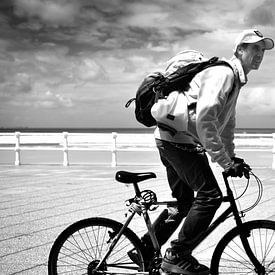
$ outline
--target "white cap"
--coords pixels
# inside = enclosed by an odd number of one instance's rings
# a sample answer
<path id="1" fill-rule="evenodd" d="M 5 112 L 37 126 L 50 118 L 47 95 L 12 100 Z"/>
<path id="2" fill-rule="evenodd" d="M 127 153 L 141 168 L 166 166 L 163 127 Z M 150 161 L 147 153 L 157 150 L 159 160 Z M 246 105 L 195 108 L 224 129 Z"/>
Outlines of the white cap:
<path id="1" fill-rule="evenodd" d="M 265 45 L 265 50 L 271 50 L 274 46 L 274 41 L 270 38 L 264 37 L 263 34 L 256 29 L 247 29 L 249 30 L 244 30 L 243 32 L 239 34 L 235 41 L 234 52 L 236 52 L 238 46 L 244 43 L 256 43 L 260 41 L 264 41 Z"/>

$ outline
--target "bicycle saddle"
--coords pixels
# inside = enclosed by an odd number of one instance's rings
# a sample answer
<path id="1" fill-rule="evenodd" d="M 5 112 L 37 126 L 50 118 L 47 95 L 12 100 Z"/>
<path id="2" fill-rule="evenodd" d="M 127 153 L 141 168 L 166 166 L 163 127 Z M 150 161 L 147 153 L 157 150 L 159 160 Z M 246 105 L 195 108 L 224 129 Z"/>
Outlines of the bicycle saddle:
<path id="1" fill-rule="evenodd" d="M 118 171 L 115 177 L 117 181 L 124 183 L 137 183 L 143 181 L 147 179 L 154 178 L 156 178 L 156 174 L 152 172 L 146 172 L 136 173 L 124 171 Z"/>

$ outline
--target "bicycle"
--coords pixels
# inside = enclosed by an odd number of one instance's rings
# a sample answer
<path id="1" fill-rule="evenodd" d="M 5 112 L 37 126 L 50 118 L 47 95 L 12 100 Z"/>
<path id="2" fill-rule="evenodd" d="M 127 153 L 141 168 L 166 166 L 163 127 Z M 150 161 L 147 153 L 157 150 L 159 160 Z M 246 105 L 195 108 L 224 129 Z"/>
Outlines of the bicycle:
<path id="1" fill-rule="evenodd" d="M 116 180 L 123 183 L 133 185 L 135 192 L 135 197 L 128 199 L 128 215 L 124 224 L 110 219 L 99 217 L 81 220 L 71 225 L 58 236 L 51 249 L 48 262 L 48 269 L 49 275 L 68 274 L 85 274 L 89 275 L 114 274 L 149 274 L 155 275 L 165 273 L 160 270 L 161 258 L 161 250 L 155 235 L 148 212 L 160 205 L 166 205 L 174 202 L 168 201 L 158 201 L 155 193 L 150 190 L 140 191 L 138 183 L 157 176 L 152 172 L 140 173 L 133 173 L 119 170 L 116 174 Z M 241 221 L 244 213 L 255 207 L 260 201 L 262 194 L 262 183 L 252 171 L 249 171 L 250 177 L 254 176 L 258 186 L 258 195 L 254 204 L 242 211 L 238 210 L 237 201 L 246 191 L 250 182 L 248 178 L 246 187 L 241 195 L 235 198 L 229 183 L 227 174 L 223 171 L 223 179 L 227 190 L 222 202 L 230 203 L 227 209 L 214 220 L 206 231 L 200 237 L 195 245 L 199 245 L 217 227 L 230 217 L 234 217 L 236 225 L 223 236 L 215 248 L 210 264 L 211 275 L 224 274 L 275 274 L 275 222 L 268 220 L 256 220 L 245 222 Z M 137 235 L 128 227 L 136 212 L 143 217 L 155 249 L 155 256 L 149 266 L 145 257 L 146 251 Z M 129 258 L 129 251 L 135 251 L 137 256 L 135 260 Z"/>

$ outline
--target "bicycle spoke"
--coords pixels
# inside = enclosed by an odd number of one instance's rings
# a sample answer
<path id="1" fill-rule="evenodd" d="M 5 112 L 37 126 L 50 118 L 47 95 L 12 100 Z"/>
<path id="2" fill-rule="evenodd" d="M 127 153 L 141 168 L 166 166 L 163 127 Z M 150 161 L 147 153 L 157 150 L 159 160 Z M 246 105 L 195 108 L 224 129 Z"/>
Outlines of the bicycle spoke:
<path id="1" fill-rule="evenodd" d="M 234 251 L 236 250 L 230 247 L 232 246 L 228 246 L 228 249 L 230 249 L 235 252 L 235 253 L 239 258 L 240 256 L 243 261 L 239 260 L 238 262 L 242 263 L 243 265 L 248 264 L 248 266 L 251 264 L 247 257 L 246 253 L 243 248 L 241 242 L 240 238 L 238 241 L 239 243 L 235 242 L 238 240 L 234 241 L 233 239 L 233 244 L 235 244 L 238 249 L 238 251 Z"/>
<path id="2" fill-rule="evenodd" d="M 265 258 L 269 255 L 270 255 L 271 251 L 274 250 L 275 250 L 275 232 L 273 232 L 272 236 L 271 236 L 269 241 L 268 242 L 268 246 L 267 246 Z M 274 259 L 275 255 L 273 258 L 273 263 L 274 261 Z"/>
<path id="3" fill-rule="evenodd" d="M 91 240 L 90 235 L 88 233 L 86 228 L 84 228 L 84 229 L 86 236 L 86 237 L 89 242 L 89 243 L 91 250 L 91 258 L 93 254 L 94 256 L 95 254 L 94 250 Z"/>
<path id="4" fill-rule="evenodd" d="M 243 266 L 251 270 L 251 264 L 248 259 L 243 249 L 240 239 L 236 240 L 233 240 L 231 245 L 228 245 L 225 251 L 224 250 L 224 255 L 222 259 L 224 262 L 228 262 L 229 264 L 228 266 L 232 265 L 236 267 L 237 266 Z M 224 257 L 227 256 L 227 258 Z M 234 244 L 234 248 L 233 246 Z"/>
<path id="5" fill-rule="evenodd" d="M 93 256 L 91 255 L 90 251 L 90 247 L 89 249 L 85 240 L 84 241 L 84 236 L 79 232 L 81 234 L 79 234 L 82 241 L 85 247 L 86 247 L 86 251 L 88 252 L 89 256 L 89 258 Z M 89 237 L 87 234 L 88 239 L 89 241 Z M 85 228 L 84 233 L 86 230 Z"/>
<path id="6" fill-rule="evenodd" d="M 80 274 L 76 272 L 81 272 L 81 274 L 87 274 L 86 269 L 86 265 L 85 267 L 77 268 L 79 266 L 75 265 L 69 264 L 71 265 L 67 265 L 63 266 L 65 269 L 65 271 L 59 271 L 58 274 Z M 66 270 L 69 266 L 69 270 L 66 271 Z"/>
<path id="7" fill-rule="evenodd" d="M 73 250 L 67 247 L 68 244 L 65 244 L 67 245 L 63 247 L 63 248 L 68 250 L 72 252 L 74 252 L 74 254 L 77 254 L 80 256 L 78 257 L 80 257 L 86 260 L 87 261 L 89 261 L 86 254 L 85 249 L 84 251 L 73 236 L 73 239 L 75 243 L 75 244 L 68 239 L 67 242 L 68 243 L 72 245 L 74 249 L 75 248 L 76 248 L 78 252 L 79 253 L 77 253 Z M 83 256 L 83 257 L 80 255 L 78 254 L 81 253 Z"/>
<path id="8" fill-rule="evenodd" d="M 62 259 L 67 258 L 77 261 L 81 263 L 82 262 L 83 264 L 87 264 L 88 261 L 83 261 L 83 257 L 80 257 L 82 256 L 78 253 L 82 253 L 82 251 L 80 252 L 76 252 L 69 249 L 65 247 L 63 247 L 63 249 L 69 251 L 67 252 L 71 252 L 71 254 L 67 254 L 62 251 L 64 250 L 60 251 L 60 256 L 61 256 L 63 257 L 59 257 L 60 262 L 61 261 L 65 261 Z M 75 256 L 77 257 L 72 257 Z M 84 260 L 86 260 L 85 258 Z"/>
<path id="9" fill-rule="evenodd" d="M 130 246 L 128 245 L 130 244 L 125 242 L 124 244 L 125 238 L 122 238 L 118 244 L 117 245 L 115 250 L 113 251 L 112 256 L 113 257 L 119 253 L 121 253 L 123 251 L 127 251 L 131 250 L 131 248 L 127 246 Z M 127 255 L 128 254 L 122 253 L 123 257 L 122 255 L 118 260 L 120 260 L 126 257 L 127 260 L 127 258 L 129 259 Z M 123 244 L 125 245 L 121 247 L 121 244 Z M 128 249 L 124 249 L 127 247 L 128 247 Z"/>
<path id="10" fill-rule="evenodd" d="M 252 251 L 254 255 L 260 263 L 265 269 L 265 274 L 270 274 L 274 273 L 275 267 L 275 224 L 268 222 L 253 222 L 249 223 L 248 227 L 252 227 L 247 229 L 249 234 L 247 238 L 249 244 Z M 235 233 L 230 236 L 226 237 L 227 241 L 223 245 L 225 246 L 220 248 L 220 255 L 214 255 L 219 258 L 218 262 L 218 274 L 256 274 L 255 267 L 247 255 L 238 232 L 239 231 L 235 231 Z"/>
<path id="11" fill-rule="evenodd" d="M 54 254 L 54 263 L 56 273 L 48 273 L 51 274 L 77 275 L 86 274 L 91 274 L 91 270 L 97 267 L 101 261 L 98 272 L 109 274 L 133 274 L 142 269 L 129 258 L 127 252 L 134 248 L 137 252 L 138 256 L 143 263 L 143 259 L 139 247 L 134 244 L 140 240 L 133 233 L 129 233 L 129 229 L 123 233 L 114 247 L 112 245 L 116 235 L 121 227 L 119 223 L 104 218 L 86 219 L 71 226 L 71 228 L 64 232 L 64 238 L 61 233 L 61 244 L 56 243 L 57 247 L 56 250 L 59 254 Z M 102 261 L 102 257 L 108 252 L 112 246 L 112 251 L 105 261 Z"/>

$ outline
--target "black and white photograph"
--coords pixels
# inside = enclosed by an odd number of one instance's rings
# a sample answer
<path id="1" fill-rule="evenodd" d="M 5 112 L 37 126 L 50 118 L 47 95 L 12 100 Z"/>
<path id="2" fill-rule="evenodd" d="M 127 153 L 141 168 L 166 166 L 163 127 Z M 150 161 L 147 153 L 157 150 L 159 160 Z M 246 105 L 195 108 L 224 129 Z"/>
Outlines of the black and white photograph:
<path id="1" fill-rule="evenodd" d="M 0 0 L 0 275 L 115 275 L 137 274 L 144 275 L 218 275 L 275 274 L 275 13 L 274 0 L 74 0 Z"/>

